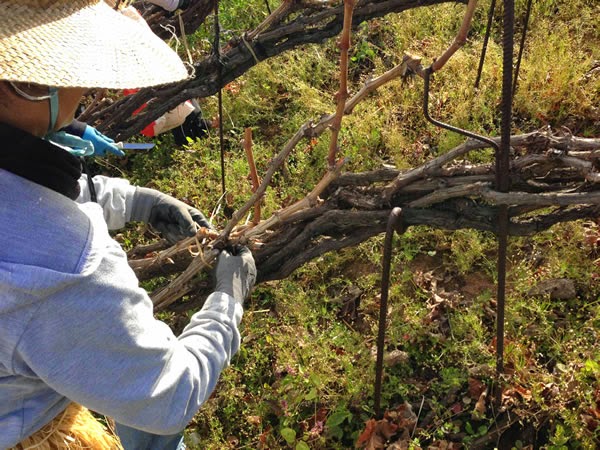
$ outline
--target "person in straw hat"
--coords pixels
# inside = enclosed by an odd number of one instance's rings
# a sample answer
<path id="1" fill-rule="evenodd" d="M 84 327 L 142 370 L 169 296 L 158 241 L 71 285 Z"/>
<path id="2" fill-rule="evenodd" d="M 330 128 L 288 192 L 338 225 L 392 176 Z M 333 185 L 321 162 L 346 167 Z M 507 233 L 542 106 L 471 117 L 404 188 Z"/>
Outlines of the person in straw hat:
<path id="1" fill-rule="evenodd" d="M 109 234 L 105 216 L 110 216 L 112 203 L 76 202 L 80 193 L 81 168 L 72 136 L 56 131 L 70 123 L 84 92 L 90 88 L 144 88 L 186 79 L 187 71 L 177 55 L 145 26 L 112 8 L 102 0 L 0 0 L 0 448 L 75 449 L 183 449 L 182 430 L 210 395 L 221 373 L 240 346 L 239 325 L 245 300 L 255 281 L 256 270 L 251 253 L 244 247 L 235 254 L 222 250 L 215 267 L 215 290 L 177 338 L 165 323 L 154 319 L 152 303 L 128 265 L 125 253 Z M 151 216 L 159 204 L 133 186 L 123 187 L 122 212 L 125 218 Z M 117 437 L 111 436 L 89 410 L 114 419 Z"/>

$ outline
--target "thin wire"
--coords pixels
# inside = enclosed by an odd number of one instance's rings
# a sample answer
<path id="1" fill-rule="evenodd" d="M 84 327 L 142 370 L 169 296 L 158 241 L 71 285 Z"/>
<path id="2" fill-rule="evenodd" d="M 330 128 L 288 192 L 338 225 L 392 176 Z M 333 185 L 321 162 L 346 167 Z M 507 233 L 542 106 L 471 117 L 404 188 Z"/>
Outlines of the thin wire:
<path id="1" fill-rule="evenodd" d="M 512 95 L 514 96 L 517 86 L 521 60 L 523 54 L 530 16 L 532 5 L 532 0 L 528 0 L 526 12 L 524 20 L 524 26 L 521 38 L 520 43 L 519 51 L 515 67 L 515 71 L 513 79 L 512 90 Z"/>
<path id="2" fill-rule="evenodd" d="M 215 4 L 214 21 L 215 33 L 213 45 L 213 53 L 217 60 L 218 65 L 217 78 L 219 87 L 218 94 L 219 137 L 220 147 L 221 178 L 222 192 L 224 195 L 226 192 L 226 179 L 224 153 L 225 153 L 224 146 L 223 117 L 222 94 L 222 86 L 221 88 L 222 80 L 222 67 L 220 55 L 220 30 L 219 15 L 218 0 Z"/>
<path id="3" fill-rule="evenodd" d="M 479 87 L 482 71 L 486 55 L 488 43 L 491 31 L 491 27 L 493 19 L 495 7 L 496 0 L 492 0 L 488 16 L 488 20 L 482 48 L 482 52 L 480 58 L 478 70 L 475 83 L 475 89 Z"/>

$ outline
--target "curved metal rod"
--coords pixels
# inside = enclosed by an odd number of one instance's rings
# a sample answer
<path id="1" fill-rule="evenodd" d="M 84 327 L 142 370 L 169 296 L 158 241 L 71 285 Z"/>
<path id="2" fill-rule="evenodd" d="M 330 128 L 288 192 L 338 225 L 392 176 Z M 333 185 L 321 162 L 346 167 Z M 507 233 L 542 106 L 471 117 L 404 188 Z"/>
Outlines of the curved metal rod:
<path id="1" fill-rule="evenodd" d="M 491 139 L 437 120 L 431 117 L 428 110 L 430 83 L 430 77 L 433 70 L 431 66 L 424 70 L 424 97 L 423 108 L 425 117 L 432 123 L 438 126 L 481 141 L 488 144 L 495 149 L 496 163 L 495 167 L 496 173 L 495 181 L 497 190 L 506 193 L 509 189 L 509 165 L 510 131 L 512 104 L 512 52 L 514 47 L 513 36 L 514 12 L 514 0 L 505 0 L 504 33 L 503 49 L 504 53 L 503 67 L 502 112 L 502 125 L 500 146 Z M 507 205 L 500 205 L 498 212 L 499 229 L 498 234 L 498 256 L 497 271 L 498 275 L 497 292 L 496 362 L 497 374 L 503 373 L 504 323 L 506 272 L 506 264 L 509 216 Z"/>
<path id="2" fill-rule="evenodd" d="M 487 137 L 451 125 L 437 120 L 430 116 L 428 107 L 429 101 L 430 81 L 430 77 L 433 70 L 431 65 L 424 70 L 424 92 L 423 109 L 424 115 L 428 121 L 440 127 L 483 142 L 489 145 L 497 151 L 499 151 L 499 145 L 493 140 Z"/>
<path id="3" fill-rule="evenodd" d="M 384 350 L 388 299 L 389 291 L 389 282 L 391 261 L 392 241 L 394 230 L 401 234 L 406 230 L 402 222 L 402 209 L 398 207 L 394 207 L 390 213 L 387 224 L 384 245 L 381 287 L 381 294 L 378 331 L 377 346 L 376 369 L 374 391 L 374 406 L 375 414 L 378 419 L 382 419 L 381 408 L 381 394 L 383 370 L 383 356 Z"/>

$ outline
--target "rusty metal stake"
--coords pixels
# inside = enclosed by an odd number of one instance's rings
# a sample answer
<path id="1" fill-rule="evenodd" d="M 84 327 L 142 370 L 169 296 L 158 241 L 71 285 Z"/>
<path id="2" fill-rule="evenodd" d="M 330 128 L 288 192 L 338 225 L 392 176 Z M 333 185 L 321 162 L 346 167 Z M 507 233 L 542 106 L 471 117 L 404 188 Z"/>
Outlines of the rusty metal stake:
<path id="1" fill-rule="evenodd" d="M 505 0 L 505 7 L 512 11 L 513 16 L 504 19 L 506 29 L 504 39 L 503 85 L 502 96 L 502 120 L 501 141 L 500 145 L 491 139 L 437 120 L 429 114 L 430 75 L 434 72 L 431 66 L 424 70 L 424 89 L 423 112 L 427 120 L 438 126 L 471 138 L 477 139 L 490 145 L 495 151 L 495 177 L 496 189 L 500 192 L 508 192 L 510 188 L 510 171 L 509 161 L 512 97 L 512 60 L 513 42 L 512 25 L 514 21 L 514 0 Z M 499 377 L 504 371 L 503 353 L 504 349 L 505 292 L 506 288 L 506 266 L 509 216 L 508 205 L 498 205 L 498 228 L 497 232 L 498 244 L 498 254 L 497 271 L 498 275 L 497 292 L 496 359 L 496 370 Z"/>
<path id="2" fill-rule="evenodd" d="M 385 339 L 388 297 L 389 293 L 389 284 L 393 233 L 395 231 L 401 234 L 406 230 L 402 221 L 402 209 L 398 207 L 394 207 L 391 212 L 388 219 L 384 243 L 380 306 L 377 345 L 376 368 L 374 391 L 374 408 L 377 419 L 382 419 L 381 406 L 381 397 L 383 366 L 383 358 Z"/>
<path id="3" fill-rule="evenodd" d="M 496 189 L 500 192 L 510 192 L 510 143 L 512 119 L 513 85 L 514 20 L 514 13 L 515 7 L 514 0 L 504 0 L 503 29 L 503 63 L 501 117 L 501 135 L 500 146 L 496 154 L 495 174 L 496 178 Z M 508 205 L 500 205 L 498 213 L 498 256 L 497 271 L 498 275 L 497 290 L 497 318 L 496 367 L 496 385 L 494 391 L 494 400 L 496 407 L 500 407 L 502 396 L 502 382 L 501 377 L 504 372 L 504 330 L 506 286 L 506 272 L 509 217 Z"/>

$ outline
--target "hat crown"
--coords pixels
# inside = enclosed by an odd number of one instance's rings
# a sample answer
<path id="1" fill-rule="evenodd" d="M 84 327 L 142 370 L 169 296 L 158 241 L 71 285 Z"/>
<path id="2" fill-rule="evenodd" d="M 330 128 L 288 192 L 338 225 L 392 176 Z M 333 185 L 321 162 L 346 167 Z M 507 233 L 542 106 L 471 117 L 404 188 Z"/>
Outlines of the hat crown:
<path id="1" fill-rule="evenodd" d="M 34 83 L 47 86 L 97 88 L 135 88 L 161 85 L 186 79 L 189 73 L 178 55 L 150 29 L 141 16 L 134 18 L 122 11 L 114 10 L 115 2 L 111 0 L 0 0 L 0 80 Z M 121 7 L 129 2 L 121 1 Z"/>

